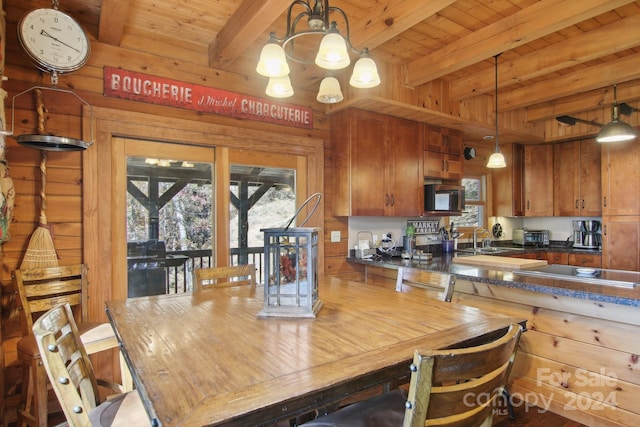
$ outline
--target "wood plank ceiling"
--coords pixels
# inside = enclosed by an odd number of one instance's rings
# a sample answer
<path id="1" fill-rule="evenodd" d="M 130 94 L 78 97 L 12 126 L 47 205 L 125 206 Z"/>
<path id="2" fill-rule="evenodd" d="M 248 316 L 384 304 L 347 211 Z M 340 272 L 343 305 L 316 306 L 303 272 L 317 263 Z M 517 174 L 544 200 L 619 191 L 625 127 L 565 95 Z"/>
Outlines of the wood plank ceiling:
<path id="1" fill-rule="evenodd" d="M 359 48 L 367 46 L 377 63 L 398 70 L 398 87 L 417 89 L 439 82 L 444 98 L 439 100 L 445 107 L 426 106 L 428 120 L 464 129 L 468 139 L 481 139 L 483 134 L 491 133 L 492 114 L 484 112 L 491 120 L 474 121 L 472 115 L 459 113 L 476 100 L 495 96 L 494 57 L 499 54 L 499 109 L 503 118 L 512 114 L 527 122 L 512 134 L 519 138 L 527 126 L 540 129 L 534 139 L 545 139 L 544 130 L 562 114 L 602 123 L 608 121 L 613 98 L 612 85 L 618 84 L 617 99 L 638 109 L 640 97 L 640 1 L 625 0 L 333 0 L 329 4 L 342 8 L 349 16 L 352 44 Z M 272 30 L 282 37 L 286 26 L 286 10 L 292 0 L 134 0 L 60 0 L 60 8 L 76 16 L 98 41 L 136 51 L 193 62 L 219 69 L 240 73 L 255 79 L 255 65 L 261 48 Z M 315 66 L 297 66 L 292 73 L 294 86 L 303 86 L 314 92 L 323 76 Z M 390 98 L 386 111 L 411 118 L 422 115 L 425 105 L 403 105 Z M 380 101 L 362 96 L 360 100 L 348 99 L 345 104 L 380 109 Z M 25 7 L 49 7 L 49 0 L 25 0 Z M 636 111 L 622 118 L 638 125 L 640 120 Z M 493 100 L 483 109 L 492 111 Z"/>

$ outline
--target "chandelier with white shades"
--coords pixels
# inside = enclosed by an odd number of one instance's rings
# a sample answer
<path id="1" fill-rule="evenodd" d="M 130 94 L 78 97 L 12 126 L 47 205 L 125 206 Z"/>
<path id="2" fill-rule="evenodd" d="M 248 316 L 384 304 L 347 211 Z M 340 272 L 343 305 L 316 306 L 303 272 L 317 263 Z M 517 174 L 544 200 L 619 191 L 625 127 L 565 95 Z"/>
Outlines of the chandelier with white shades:
<path id="1" fill-rule="evenodd" d="M 328 73 L 321 82 L 317 98 L 319 102 L 328 104 L 340 102 L 344 99 L 339 82 L 330 72 L 344 69 L 351 64 L 350 51 L 359 55 L 349 82 L 354 88 L 371 88 L 380 85 L 380 80 L 376 65 L 366 48 L 360 51 L 351 45 L 348 18 L 342 9 L 329 5 L 329 0 L 296 0 L 289 7 L 287 13 L 287 28 L 285 36 L 279 39 L 272 31 L 267 43 L 262 50 L 256 70 L 259 74 L 269 78 L 266 93 L 269 97 L 284 98 L 292 96 L 294 92 L 289 76 L 290 71 L 288 60 L 304 64 L 314 64 L 323 69 L 328 70 Z M 295 40 L 308 36 L 322 36 L 315 58 L 306 57 L 295 51 Z M 336 21 L 330 21 L 330 15 L 334 13 L 340 15 L 345 24 L 345 36 L 338 29 Z M 297 25 L 306 17 L 307 29 L 298 30 Z"/>

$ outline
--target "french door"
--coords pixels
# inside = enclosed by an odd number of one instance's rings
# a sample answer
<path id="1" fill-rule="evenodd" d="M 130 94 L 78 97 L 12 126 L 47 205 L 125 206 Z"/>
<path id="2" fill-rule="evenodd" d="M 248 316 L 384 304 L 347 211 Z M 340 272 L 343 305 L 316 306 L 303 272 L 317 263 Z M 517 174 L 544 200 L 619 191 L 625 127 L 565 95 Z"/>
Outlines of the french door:
<path id="1" fill-rule="evenodd" d="M 123 149 L 117 162 L 118 172 L 117 192 L 122 198 L 116 203 L 121 206 L 122 220 L 117 237 L 117 245 L 126 256 L 127 284 L 123 297 L 134 297 L 191 291 L 192 269 L 211 265 L 215 256 L 215 183 L 214 179 L 215 153 L 213 148 L 171 143 L 157 142 L 118 138 L 115 142 Z"/>

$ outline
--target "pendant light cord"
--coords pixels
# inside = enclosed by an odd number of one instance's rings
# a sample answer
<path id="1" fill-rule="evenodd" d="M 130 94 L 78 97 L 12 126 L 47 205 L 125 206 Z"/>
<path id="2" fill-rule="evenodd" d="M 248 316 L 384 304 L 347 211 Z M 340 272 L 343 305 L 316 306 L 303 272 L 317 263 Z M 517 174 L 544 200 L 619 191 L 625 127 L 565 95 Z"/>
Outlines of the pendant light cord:
<path id="1" fill-rule="evenodd" d="M 498 57 L 502 54 L 500 53 L 494 56 L 495 60 L 495 125 L 496 129 L 495 136 L 495 151 L 499 153 L 498 130 Z"/>

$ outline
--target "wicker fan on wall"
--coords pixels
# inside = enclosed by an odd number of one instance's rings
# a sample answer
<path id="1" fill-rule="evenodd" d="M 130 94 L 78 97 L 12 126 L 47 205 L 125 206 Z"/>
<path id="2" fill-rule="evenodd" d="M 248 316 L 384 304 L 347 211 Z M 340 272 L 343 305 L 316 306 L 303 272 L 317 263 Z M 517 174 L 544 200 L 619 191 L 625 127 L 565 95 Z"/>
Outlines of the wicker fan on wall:
<path id="1" fill-rule="evenodd" d="M 41 160 L 40 164 L 41 178 L 41 189 L 40 193 L 41 201 L 39 222 L 31 237 L 21 265 L 19 269 L 28 269 L 52 267 L 58 266 L 58 255 L 53 242 L 53 227 L 47 224 L 46 209 L 46 173 L 47 151 L 41 149 Z M 45 114 L 47 111 L 43 99 L 42 92 L 39 88 L 35 90 L 36 102 L 36 106 L 38 117 L 38 134 L 45 134 L 45 129 L 46 119 Z"/>

